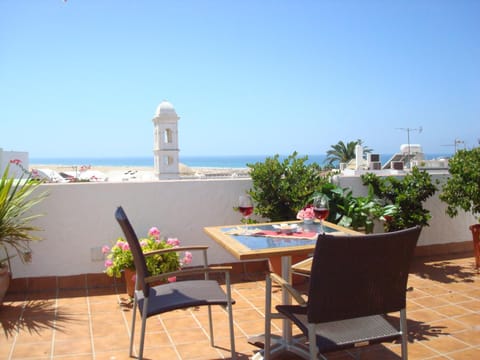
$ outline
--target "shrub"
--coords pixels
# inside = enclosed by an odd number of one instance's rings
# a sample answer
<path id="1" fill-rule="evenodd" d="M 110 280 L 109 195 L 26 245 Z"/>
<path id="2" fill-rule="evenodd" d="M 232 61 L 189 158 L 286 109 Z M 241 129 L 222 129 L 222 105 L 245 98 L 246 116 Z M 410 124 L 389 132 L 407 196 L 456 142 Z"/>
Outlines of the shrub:
<path id="1" fill-rule="evenodd" d="M 382 178 L 372 173 L 362 175 L 363 184 L 371 186 L 374 193 L 379 198 L 384 200 L 386 204 L 392 204 L 398 206 L 394 216 L 385 216 L 386 220 L 384 225 L 387 232 L 408 228 L 416 225 L 427 226 L 431 216 L 429 211 L 423 208 L 423 203 L 437 191 L 436 186 L 432 183 L 431 176 L 425 171 L 421 171 L 415 166 L 410 173 L 406 175 L 401 179 L 391 176 Z"/>
<path id="2" fill-rule="evenodd" d="M 246 164 L 250 169 L 250 175 L 252 179 L 253 186 L 249 193 L 252 197 L 255 203 L 255 213 L 274 221 L 290 220 L 295 219 L 298 211 L 303 208 L 313 194 L 329 181 L 328 176 L 322 174 L 320 166 L 316 163 L 310 164 L 306 164 L 307 156 L 297 158 L 297 153 L 295 152 L 280 162 L 278 154 L 272 157 L 267 157 L 264 162 L 258 162 L 254 164 Z"/>

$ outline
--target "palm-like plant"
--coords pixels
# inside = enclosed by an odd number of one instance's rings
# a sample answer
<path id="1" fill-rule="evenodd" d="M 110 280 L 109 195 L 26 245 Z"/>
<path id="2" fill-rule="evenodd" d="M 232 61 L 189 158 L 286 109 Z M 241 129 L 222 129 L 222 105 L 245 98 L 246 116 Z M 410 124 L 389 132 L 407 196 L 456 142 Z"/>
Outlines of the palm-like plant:
<path id="1" fill-rule="evenodd" d="M 343 141 L 339 141 L 336 145 L 331 145 L 331 149 L 327 151 L 327 156 L 324 162 L 331 166 L 337 163 L 347 163 L 351 160 L 355 158 L 355 149 L 356 145 L 363 145 L 363 141 L 359 139 L 358 140 L 349 142 L 345 144 Z M 364 147 L 363 150 L 364 153 L 369 153 L 373 150 L 367 147 Z"/>
<path id="2" fill-rule="evenodd" d="M 9 260 L 8 248 L 13 248 L 20 257 L 23 262 L 24 254 L 30 251 L 29 242 L 40 240 L 40 238 L 32 234 L 32 232 L 42 230 L 31 224 L 31 221 L 43 215 L 41 214 L 31 214 L 30 211 L 32 207 L 40 202 L 47 196 L 47 192 L 34 193 L 41 183 L 41 182 L 34 180 L 29 176 L 21 176 L 19 179 L 9 176 L 9 164 L 0 179 L 0 246 L 4 250 L 6 257 L 0 260 L 0 266 Z"/>

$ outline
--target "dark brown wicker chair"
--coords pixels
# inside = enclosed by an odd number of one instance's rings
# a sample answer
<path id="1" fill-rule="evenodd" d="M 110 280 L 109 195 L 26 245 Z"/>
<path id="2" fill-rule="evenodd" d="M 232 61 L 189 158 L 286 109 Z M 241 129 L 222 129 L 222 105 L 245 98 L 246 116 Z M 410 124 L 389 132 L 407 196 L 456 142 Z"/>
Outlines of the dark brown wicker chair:
<path id="1" fill-rule="evenodd" d="M 336 236 L 324 234 L 319 235 L 313 258 L 307 303 L 297 305 L 276 305 L 278 314 L 271 314 L 271 305 L 266 301 L 266 326 L 264 357 L 268 360 L 271 350 L 275 351 L 275 346 L 271 347 L 270 321 L 279 314 L 289 319 L 299 327 L 309 343 L 308 354 L 305 347 L 287 346 L 292 351 L 311 359 L 317 359 L 318 354 L 384 342 L 401 341 L 402 358 L 407 359 L 406 292 L 410 265 L 421 229 L 417 227 L 389 233 L 354 236 Z M 400 321 L 390 321 L 385 315 L 398 312 L 400 316 Z M 267 276 L 267 299 L 271 289 L 271 279 Z"/>
<path id="2" fill-rule="evenodd" d="M 210 344 L 214 346 L 211 305 L 218 305 L 226 307 L 228 313 L 230 337 L 230 343 L 232 359 L 235 359 L 235 351 L 232 304 L 229 272 L 231 268 L 226 266 L 208 266 L 207 259 L 207 246 L 178 247 L 173 249 L 164 249 L 143 254 L 137 236 L 122 207 L 118 207 L 115 213 L 115 217 L 123 231 L 133 255 L 136 271 L 136 288 L 134 296 L 129 356 L 133 357 L 133 348 L 137 305 L 142 319 L 138 359 L 142 359 L 143 353 L 146 322 L 148 317 L 174 310 L 207 305 L 210 327 Z M 186 269 L 154 276 L 150 276 L 146 265 L 145 256 L 171 251 L 198 251 L 203 252 L 204 266 L 199 268 Z M 157 282 L 174 276 L 178 277 L 185 276 L 194 277 L 199 274 L 204 275 L 204 279 L 180 281 L 153 286 Z M 222 289 L 218 282 L 214 280 L 208 280 L 208 273 L 223 272 L 226 280 L 226 294 Z"/>

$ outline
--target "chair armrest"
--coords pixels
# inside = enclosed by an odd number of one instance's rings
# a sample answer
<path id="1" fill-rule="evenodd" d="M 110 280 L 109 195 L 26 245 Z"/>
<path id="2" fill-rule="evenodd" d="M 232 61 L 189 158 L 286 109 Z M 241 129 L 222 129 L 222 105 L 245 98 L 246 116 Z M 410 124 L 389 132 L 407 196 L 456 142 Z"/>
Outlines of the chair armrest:
<path id="1" fill-rule="evenodd" d="M 170 277 L 176 277 L 194 275 L 203 275 L 207 273 L 225 272 L 225 273 L 229 272 L 232 268 L 231 266 L 211 266 L 207 267 L 192 268 L 182 269 L 175 271 L 150 276 L 145 278 L 145 283 L 152 283 L 157 281 L 166 279 Z"/>
<path id="2" fill-rule="evenodd" d="M 168 248 L 150 251 L 144 253 L 144 256 L 150 256 L 164 253 L 175 252 L 189 251 L 202 250 L 204 251 L 208 249 L 208 246 L 180 246 L 178 247 Z"/>
<path id="3" fill-rule="evenodd" d="M 288 283 L 288 282 L 278 275 L 274 273 L 270 273 L 269 275 L 272 280 L 277 284 L 286 289 L 290 294 L 297 302 L 298 304 L 302 306 L 306 306 L 307 304 L 305 300 L 299 292 Z"/>

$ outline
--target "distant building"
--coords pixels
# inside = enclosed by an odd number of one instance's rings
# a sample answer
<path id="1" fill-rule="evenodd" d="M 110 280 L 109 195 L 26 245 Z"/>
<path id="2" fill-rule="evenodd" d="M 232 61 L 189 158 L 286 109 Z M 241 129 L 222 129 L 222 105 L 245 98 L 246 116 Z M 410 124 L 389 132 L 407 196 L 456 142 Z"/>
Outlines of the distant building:
<path id="1" fill-rule="evenodd" d="M 10 177 L 18 178 L 25 174 L 23 172 L 22 167 L 27 170 L 29 169 L 29 156 L 28 152 L 14 151 L 5 151 L 0 147 L 0 174 L 4 174 L 3 173 L 6 167 L 10 164 L 9 173 Z M 17 164 L 22 166 L 15 165 Z"/>
<path id="2" fill-rule="evenodd" d="M 164 100 L 158 105 L 155 116 L 152 120 L 154 124 L 154 146 L 153 150 L 154 156 L 154 174 L 159 179 L 174 179 L 179 178 L 179 157 L 178 134 L 178 122 L 179 118 L 173 106 L 170 102 Z"/>

